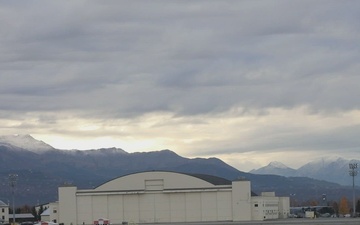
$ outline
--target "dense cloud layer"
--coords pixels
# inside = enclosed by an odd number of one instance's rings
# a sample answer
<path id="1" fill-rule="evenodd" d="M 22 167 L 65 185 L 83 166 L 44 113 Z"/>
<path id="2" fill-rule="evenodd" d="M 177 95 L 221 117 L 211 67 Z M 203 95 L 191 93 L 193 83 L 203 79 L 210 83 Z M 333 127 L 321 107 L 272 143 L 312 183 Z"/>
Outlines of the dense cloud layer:
<path id="1" fill-rule="evenodd" d="M 353 158 L 360 143 L 357 137 L 360 128 L 360 78 L 359 74 L 360 68 L 360 2 L 354 1 L 273 1 L 106 1 L 102 2 L 88 1 L 65 2 L 41 1 L 9 1 L 0 3 L 0 71 L 0 120 L 2 133 L 30 133 L 57 147 L 89 148 L 104 145 L 117 145 L 131 151 L 169 148 L 186 156 L 217 156 L 227 159 L 230 154 L 237 155 L 238 162 L 234 162 L 238 168 L 250 163 L 259 165 L 275 159 L 273 154 L 287 152 L 310 152 L 315 155 L 340 154 Z M 247 159 L 244 154 L 252 154 Z"/>

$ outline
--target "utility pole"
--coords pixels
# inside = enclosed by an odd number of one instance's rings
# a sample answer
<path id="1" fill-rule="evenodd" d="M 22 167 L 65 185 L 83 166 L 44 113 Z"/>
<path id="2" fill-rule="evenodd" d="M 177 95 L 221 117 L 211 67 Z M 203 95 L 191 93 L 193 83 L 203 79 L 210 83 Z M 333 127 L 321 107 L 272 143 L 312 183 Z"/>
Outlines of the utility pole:
<path id="1" fill-rule="evenodd" d="M 9 174 L 9 184 L 12 189 L 12 203 L 13 219 L 13 225 L 15 225 L 15 189 L 18 176 L 17 174 Z"/>
<path id="2" fill-rule="evenodd" d="M 355 175 L 356 177 L 358 172 L 357 169 L 358 164 L 356 163 L 349 163 L 349 175 L 352 176 L 353 184 L 353 217 L 356 217 L 355 200 Z"/>

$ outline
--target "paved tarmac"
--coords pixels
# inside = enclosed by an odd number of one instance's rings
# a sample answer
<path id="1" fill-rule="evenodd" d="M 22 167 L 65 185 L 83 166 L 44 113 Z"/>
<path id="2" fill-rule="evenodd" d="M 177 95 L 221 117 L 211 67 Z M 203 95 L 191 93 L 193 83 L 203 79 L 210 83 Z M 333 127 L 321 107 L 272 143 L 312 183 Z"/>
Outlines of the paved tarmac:
<path id="1" fill-rule="evenodd" d="M 183 223 L 163 223 L 145 224 L 148 225 L 202 225 L 360 225 L 360 218 L 327 218 L 309 219 L 305 219 L 294 218 L 290 219 L 274 220 L 261 221 L 257 221 L 235 222 L 205 222 Z M 135 225 L 137 224 L 133 224 L 131 225 Z"/>

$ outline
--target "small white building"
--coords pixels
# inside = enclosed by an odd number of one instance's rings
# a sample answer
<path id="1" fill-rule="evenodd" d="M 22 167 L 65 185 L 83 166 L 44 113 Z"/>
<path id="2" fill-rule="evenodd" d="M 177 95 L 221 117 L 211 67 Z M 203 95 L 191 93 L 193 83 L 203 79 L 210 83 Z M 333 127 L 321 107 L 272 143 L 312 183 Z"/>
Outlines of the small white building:
<path id="1" fill-rule="evenodd" d="M 253 196 L 251 202 L 252 200 L 252 220 L 280 219 L 287 218 L 289 218 L 288 217 L 290 213 L 290 208 L 289 197 L 277 197 L 275 196 L 275 192 L 264 192 L 259 196 Z"/>
<path id="2" fill-rule="evenodd" d="M 7 205 L 7 204 L 0 200 L 0 223 L 9 223 L 9 205 Z"/>
<path id="3" fill-rule="evenodd" d="M 50 221 L 56 223 L 57 223 L 58 217 L 58 203 L 56 202 L 52 202 L 54 203 L 50 203 L 46 204 L 46 208 L 41 214 L 41 221 Z"/>
<path id="4" fill-rule="evenodd" d="M 100 218 L 108 218 L 112 224 L 120 224 L 124 222 L 147 223 L 188 222 L 221 221 L 244 221 L 286 218 L 289 213 L 289 197 L 276 197 L 274 192 L 264 193 L 260 196 L 252 196 L 250 181 L 244 180 L 231 181 L 210 175 L 186 174 L 174 172 L 152 171 L 132 174 L 116 178 L 93 189 L 80 190 L 73 186 L 65 186 L 59 187 L 59 203 L 53 203 L 57 208 L 57 215 L 50 210 L 49 216 L 55 218 L 58 223 L 71 224 L 91 224 Z"/>

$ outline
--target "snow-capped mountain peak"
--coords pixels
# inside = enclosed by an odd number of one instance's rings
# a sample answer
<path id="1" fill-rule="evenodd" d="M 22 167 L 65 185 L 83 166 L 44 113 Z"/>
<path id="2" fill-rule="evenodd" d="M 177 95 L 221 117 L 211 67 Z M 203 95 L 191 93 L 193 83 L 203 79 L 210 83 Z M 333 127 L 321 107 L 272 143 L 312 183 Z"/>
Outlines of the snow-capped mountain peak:
<path id="1" fill-rule="evenodd" d="M 272 163 L 271 161 L 268 165 L 255 170 L 251 170 L 250 173 L 259 174 L 274 174 L 288 177 L 297 175 L 296 174 L 296 170 L 293 169 L 287 166 L 280 162 L 274 161 Z"/>
<path id="2" fill-rule="evenodd" d="M 13 135 L 8 135 L 0 136 L 0 144 L 5 144 L 13 146 L 31 151 L 37 153 L 39 153 L 54 149 L 53 147 L 45 143 L 45 142 L 34 139 L 31 135 L 25 134 L 27 135 L 22 135 L 17 134 Z"/>
<path id="3" fill-rule="evenodd" d="M 283 169 L 290 168 L 288 167 L 282 163 L 281 162 L 273 161 L 274 162 L 270 162 L 268 166 L 271 167 L 278 168 L 282 168 Z"/>

